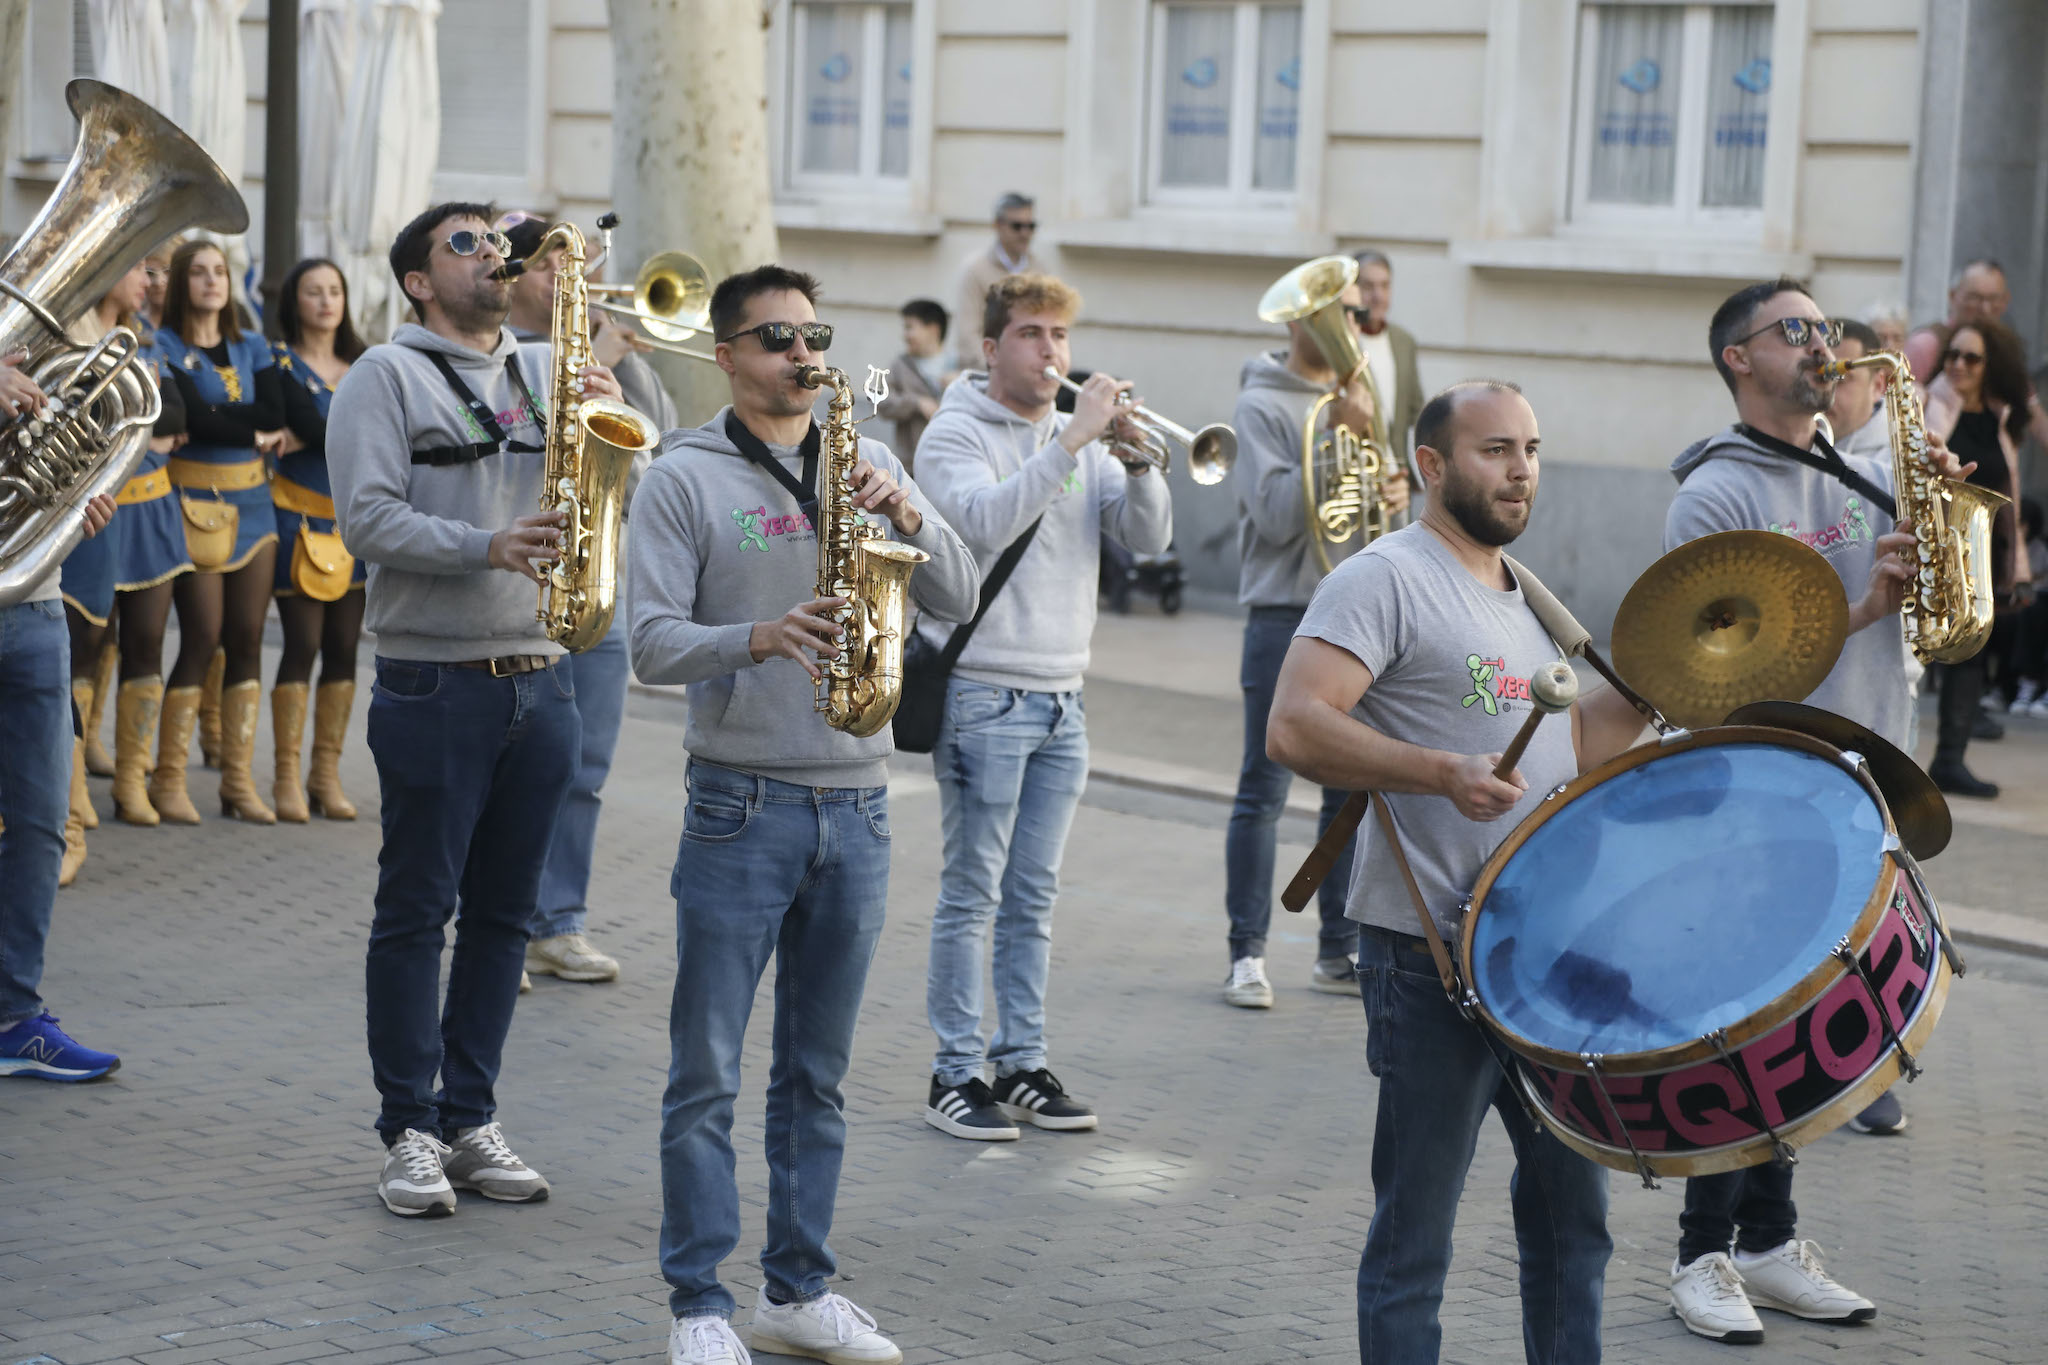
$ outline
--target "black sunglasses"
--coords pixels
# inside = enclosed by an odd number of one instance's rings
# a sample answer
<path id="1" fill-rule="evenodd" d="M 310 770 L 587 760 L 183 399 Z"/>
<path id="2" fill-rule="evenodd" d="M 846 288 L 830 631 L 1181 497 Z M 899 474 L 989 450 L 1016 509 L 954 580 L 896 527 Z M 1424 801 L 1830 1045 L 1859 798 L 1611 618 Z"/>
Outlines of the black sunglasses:
<path id="1" fill-rule="evenodd" d="M 481 246 L 489 246 L 502 257 L 509 258 L 511 254 L 511 244 L 504 233 L 494 230 L 479 231 L 468 229 L 461 229 L 451 233 L 447 239 L 447 245 L 453 254 L 460 257 L 476 256 Z"/>
<path id="2" fill-rule="evenodd" d="M 1944 366 L 1952 362 L 1961 362 L 1965 368 L 1975 368 L 1985 362 L 1987 356 L 1983 353 L 1969 352 L 1950 347 L 1942 353 L 1941 361 Z"/>
<path id="3" fill-rule="evenodd" d="M 1038 226 L 1036 220 L 1007 220 L 1003 225 L 1013 230 L 1035 232 Z"/>
<path id="4" fill-rule="evenodd" d="M 764 351 L 780 354 L 791 349 L 800 334 L 806 346 L 811 352 L 824 352 L 830 348 L 834 330 L 832 325 L 819 322 L 794 323 L 784 322 L 766 322 L 718 339 L 719 343 L 731 343 L 743 336 L 753 335 Z"/>
<path id="5" fill-rule="evenodd" d="M 1817 320 L 1793 316 L 1765 325 L 1729 344 L 1740 345 L 1769 331 L 1774 327 L 1780 330 L 1787 344 L 1795 348 L 1805 348 L 1816 335 L 1830 348 L 1839 344 L 1843 335 L 1843 324 L 1837 320 Z"/>

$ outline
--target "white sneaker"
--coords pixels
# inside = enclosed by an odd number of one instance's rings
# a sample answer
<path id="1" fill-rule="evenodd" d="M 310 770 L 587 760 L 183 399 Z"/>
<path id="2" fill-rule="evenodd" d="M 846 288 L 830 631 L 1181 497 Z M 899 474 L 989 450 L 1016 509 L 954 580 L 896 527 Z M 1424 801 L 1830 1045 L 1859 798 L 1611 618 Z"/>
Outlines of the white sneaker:
<path id="1" fill-rule="evenodd" d="M 1868 1322 L 1876 1316 L 1876 1305 L 1836 1282 L 1823 1271 L 1819 1247 L 1813 1241 L 1794 1239 L 1771 1251 L 1755 1254 L 1737 1251 L 1735 1265 L 1756 1305 L 1811 1320 L 1842 1323 Z"/>
<path id="2" fill-rule="evenodd" d="M 529 973 L 552 975 L 569 982 L 609 982 L 617 979 L 620 969 L 618 961 L 595 948 L 581 932 L 530 940 L 525 951 L 525 970 Z"/>
<path id="3" fill-rule="evenodd" d="M 751 1358 L 747 1349 L 740 1341 L 725 1317 L 713 1313 L 673 1318 L 669 1340 L 669 1365 L 751 1365 Z"/>
<path id="4" fill-rule="evenodd" d="M 1273 990 L 1265 972 L 1263 956 L 1246 956 L 1233 960 L 1230 976 L 1224 989 L 1224 999 L 1228 1004 L 1242 1008 L 1269 1009 L 1273 1003 Z"/>
<path id="5" fill-rule="evenodd" d="M 814 1300 L 777 1306 L 768 1301 L 764 1288 L 757 1304 L 750 1333 L 752 1348 L 768 1352 L 814 1358 L 835 1365 L 896 1365 L 903 1357 L 896 1345 L 878 1332 L 875 1320 L 845 1297 L 829 1292 Z"/>
<path id="6" fill-rule="evenodd" d="M 2026 713 L 2029 718 L 2036 719 L 2048 719 L 2048 697 L 2042 697 L 2035 700 L 2028 708 Z"/>
<path id="7" fill-rule="evenodd" d="M 474 1190 L 491 1199 L 506 1202 L 537 1202 L 549 1198 L 549 1183 L 510 1150 L 497 1123 L 461 1130 L 443 1162 L 448 1179 L 457 1189 Z"/>
<path id="8" fill-rule="evenodd" d="M 1726 1253 L 1715 1253 L 1700 1257 L 1682 1268 L 1673 1262 L 1670 1293 L 1671 1309 L 1689 1331 L 1709 1339 L 1732 1344 L 1759 1344 L 1765 1339 L 1761 1323 L 1744 1292 L 1742 1278 Z"/>
<path id="9" fill-rule="evenodd" d="M 2040 684 L 2031 679 L 2022 679 L 2017 683 L 2014 697 L 2007 709 L 2009 715 L 2020 716 L 2029 715 L 2031 706 L 2042 696 Z"/>
<path id="10" fill-rule="evenodd" d="M 435 1138 L 408 1128 L 386 1152 L 377 1191 L 390 1212 L 404 1217 L 441 1216 L 454 1213 L 458 1201 L 441 1163 L 451 1150 Z"/>

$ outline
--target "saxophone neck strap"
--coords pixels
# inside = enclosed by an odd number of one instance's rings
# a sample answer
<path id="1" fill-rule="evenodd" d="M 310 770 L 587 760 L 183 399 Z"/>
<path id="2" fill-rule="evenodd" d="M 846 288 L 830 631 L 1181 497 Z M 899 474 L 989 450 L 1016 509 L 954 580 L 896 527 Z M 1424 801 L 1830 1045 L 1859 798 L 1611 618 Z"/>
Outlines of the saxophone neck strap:
<path id="1" fill-rule="evenodd" d="M 804 516 L 816 525 L 820 493 L 818 486 L 818 469 L 823 433 L 814 419 L 799 446 L 804 466 L 801 479 L 794 475 L 778 460 L 763 441 L 748 429 L 737 413 L 729 410 L 725 421 L 725 433 L 744 457 L 767 472 L 797 501 Z"/>
<path id="2" fill-rule="evenodd" d="M 1893 496 L 1850 467 L 1825 436 L 1816 431 L 1815 439 L 1820 451 L 1803 450 L 1779 437 L 1764 432 L 1746 423 L 1738 423 L 1734 429 L 1764 450 L 1826 474 L 1868 499 L 1888 516 L 1897 519 L 1896 503 Z"/>
<path id="3" fill-rule="evenodd" d="M 437 351 L 427 351 L 427 356 L 474 421 L 490 439 L 485 443 L 418 449 L 412 451 L 411 462 L 417 465 L 445 466 L 465 463 L 504 451 L 531 453 L 541 451 L 543 447 L 508 439 L 493 410 L 475 394 L 455 371 L 445 355 Z M 523 409 L 537 422 L 541 421 L 538 409 L 524 377 L 516 351 L 507 355 L 505 369 L 513 384 Z"/>

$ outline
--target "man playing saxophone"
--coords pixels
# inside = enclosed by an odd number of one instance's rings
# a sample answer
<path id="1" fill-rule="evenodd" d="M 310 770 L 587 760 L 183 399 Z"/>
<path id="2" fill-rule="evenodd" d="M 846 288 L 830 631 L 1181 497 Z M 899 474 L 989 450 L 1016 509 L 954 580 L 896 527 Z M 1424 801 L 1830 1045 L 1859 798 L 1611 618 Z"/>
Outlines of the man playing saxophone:
<path id="1" fill-rule="evenodd" d="M 855 515 L 886 522 L 894 538 L 930 556 L 910 577 L 910 596 L 930 614 L 958 621 L 973 613 L 979 581 L 972 556 L 884 446 L 862 438 L 847 477 L 821 489 L 818 467 L 829 443 L 851 440 L 850 421 L 823 431 L 811 413 L 820 392 L 799 382 L 831 343 L 832 327 L 816 320 L 817 280 L 770 264 L 721 281 L 710 300 L 716 362 L 730 380 L 732 404 L 701 427 L 672 431 L 635 497 L 628 560 L 631 664 L 644 682 L 688 686 L 688 796 L 671 888 L 677 903 L 677 968 L 671 1014 L 672 1063 L 663 1104 L 661 1268 L 671 1290 L 670 1360 L 678 1365 L 736 1365 L 748 1356 L 728 1323 L 736 1302 L 717 1274 L 741 1233 L 731 1129 L 749 1010 L 771 955 L 778 960 L 766 1132 L 770 1218 L 752 1334 L 753 1349 L 883 1365 L 902 1358 L 868 1314 L 828 1287 L 835 1265 L 828 1243 L 845 1138 L 842 1091 L 857 1014 L 886 909 L 890 836 L 885 761 L 892 748 L 888 726 L 864 738 L 831 726 L 814 710 L 820 658 L 839 658 L 838 597 L 819 597 L 820 537 Z"/>
<path id="2" fill-rule="evenodd" d="M 1291 321 L 1286 351 L 1262 352 L 1244 363 L 1233 422 L 1240 453 L 1233 474 L 1239 520 L 1240 601 L 1247 609 L 1240 674 L 1244 705 L 1243 751 L 1237 791 L 1226 835 L 1226 905 L 1231 968 L 1223 989 L 1226 1002 L 1244 1008 L 1270 1008 L 1275 997 L 1263 963 L 1272 908 L 1277 825 L 1294 775 L 1267 756 L 1266 726 L 1282 662 L 1323 573 L 1304 510 L 1303 426 L 1312 405 L 1339 381 L 1306 324 Z M 1332 875 L 1319 893 L 1320 930 L 1311 990 L 1356 996 L 1357 925 L 1345 917 L 1345 880 Z M 1360 376 L 1325 411 L 1330 421 L 1362 436 L 1374 430 L 1371 394 Z M 1389 456 L 1397 465 L 1381 484 L 1390 521 L 1409 507 L 1410 487 L 1397 450 Z M 1349 794 L 1325 788 L 1318 829 L 1327 826 Z M 1362 303 L 1361 285 L 1353 281 L 1338 297 L 1352 326 Z M 1323 546 L 1334 564 L 1364 545 L 1362 529 L 1345 542 Z"/>
<path id="3" fill-rule="evenodd" d="M 1806 701 L 1857 722 L 1894 745 L 1905 746 L 1912 703 L 1899 615 L 1916 543 L 1908 522 L 1894 526 L 1892 465 L 1885 454 L 1843 454 L 1820 432 L 1816 418 L 1830 406 L 1838 382 L 1819 373 L 1840 333 L 1800 284 L 1783 278 L 1747 286 L 1724 301 L 1709 324 L 1710 356 L 1735 401 L 1738 422 L 1690 446 L 1671 466 L 1681 486 L 1666 517 L 1665 549 L 1727 529 L 1769 530 L 1795 536 L 1820 552 L 1839 573 L 1850 604 L 1847 639 L 1831 673 Z M 1829 1278 L 1809 1242 L 1798 1240 L 1791 1191 L 1793 1167 L 1773 1163 L 1688 1180 L 1678 1256 L 1672 1267 L 1672 1309 L 1690 1331 L 1719 1341 L 1759 1342 L 1764 1334 L 1752 1303 L 1809 1319 L 1862 1322 L 1876 1315 L 1875 1305 Z M 1871 1106 L 1858 1122 L 1903 1127 L 1897 1101 L 1887 1095 Z M 1937 469 L 1947 478 L 1968 474 L 1937 441 L 1929 440 Z"/>
<path id="4" fill-rule="evenodd" d="M 376 1128 L 388 1148 L 378 1188 L 388 1208 L 402 1217 L 453 1212 L 457 1187 L 513 1203 L 546 1198 L 548 1183 L 511 1152 L 495 1119 L 494 1086 L 516 999 L 544 859 L 575 764 L 580 735 L 571 677 L 535 613 L 536 565 L 557 557 L 562 513 L 539 513 L 551 370 L 549 345 L 520 346 L 507 328 L 506 244 L 485 204 L 446 203 L 427 210 L 401 230 L 389 253 L 393 274 L 417 318 L 354 364 L 333 397 L 327 439 L 338 526 L 350 551 L 369 563 L 365 623 L 378 639 L 377 678 L 368 715 L 369 744 L 380 778 L 383 840 L 366 967 L 368 1046 L 382 1107 Z M 592 365 L 581 371 L 585 394 L 618 397 L 610 371 Z M 460 905 L 443 1009 L 438 988 L 445 927 Z"/>

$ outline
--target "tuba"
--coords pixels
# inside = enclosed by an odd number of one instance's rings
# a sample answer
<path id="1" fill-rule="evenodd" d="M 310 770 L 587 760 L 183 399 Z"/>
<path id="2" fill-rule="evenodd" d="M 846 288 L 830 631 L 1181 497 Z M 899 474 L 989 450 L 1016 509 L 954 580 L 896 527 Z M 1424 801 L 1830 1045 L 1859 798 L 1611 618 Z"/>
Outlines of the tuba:
<path id="1" fill-rule="evenodd" d="M 85 503 L 120 489 L 143 457 L 161 404 L 157 383 L 134 332 L 118 326 L 90 347 L 73 342 L 66 331 L 151 250 L 178 231 L 194 226 L 232 234 L 247 229 L 248 211 L 233 184 L 200 146 L 144 101 L 99 81 L 78 78 L 67 85 L 67 100 L 80 125 L 78 144 L 56 188 L 0 268 L 0 354 L 26 350 L 20 367 L 50 398 L 43 412 L 0 425 L 0 607 L 18 602 L 63 561 L 83 536 Z"/>
<path id="2" fill-rule="evenodd" d="M 1909 583 L 1900 611 L 1904 634 L 1916 657 L 1923 663 L 1958 663 L 1974 657 L 1986 644 L 1994 624 L 1994 570 L 1991 553 L 1992 522 L 2010 500 L 1988 489 L 1940 476 L 1927 459 L 1928 444 L 1922 403 L 1908 361 L 1898 352 L 1881 351 L 1852 360 L 1825 362 L 1818 370 L 1823 379 L 1839 379 L 1853 369 L 1883 367 L 1891 371 L 1885 394 L 1897 520 L 1910 520 L 1919 543 L 1917 574 Z"/>
<path id="3" fill-rule="evenodd" d="M 925 552 L 888 538 L 886 531 L 852 503 L 852 471 L 859 457 L 851 381 L 842 370 L 798 364 L 797 381 L 808 388 L 832 388 L 820 454 L 817 528 L 819 551 L 818 596 L 848 599 L 831 617 L 844 629 L 839 658 L 823 660 L 814 710 L 824 715 L 828 725 L 857 737 L 874 735 L 890 722 L 901 700 L 903 651 L 909 580 L 915 568 L 930 558 Z M 886 372 L 871 368 L 865 393 L 876 406 L 886 397 Z"/>
<path id="4" fill-rule="evenodd" d="M 542 259 L 559 244 L 565 248 L 555 274 L 551 328 L 552 379 L 546 430 L 541 510 L 565 513 L 561 553 L 542 575 L 537 616 L 549 638 L 573 653 L 595 646 L 608 630 L 617 606 L 619 564 L 626 491 L 635 457 L 659 443 L 653 420 L 623 402 L 580 394 L 580 371 L 593 362 L 590 342 L 584 237 L 572 223 L 561 223 L 546 233 L 530 260 Z"/>
<path id="5" fill-rule="evenodd" d="M 1311 260 L 1291 270 L 1272 285 L 1259 304 L 1258 317 L 1268 323 L 1301 322 L 1339 379 L 1312 405 L 1304 422 L 1301 454 L 1306 524 L 1309 539 L 1324 574 L 1334 567 L 1329 548 L 1350 540 L 1362 527 L 1364 544 L 1387 532 L 1389 516 L 1381 483 L 1395 468 L 1385 427 L 1384 410 L 1368 363 L 1341 304 L 1341 293 L 1358 279 L 1358 263 L 1346 256 L 1328 256 Z M 1354 377 L 1362 377 L 1374 405 L 1371 431 L 1359 434 L 1340 424 L 1322 431 L 1323 414 Z"/>

